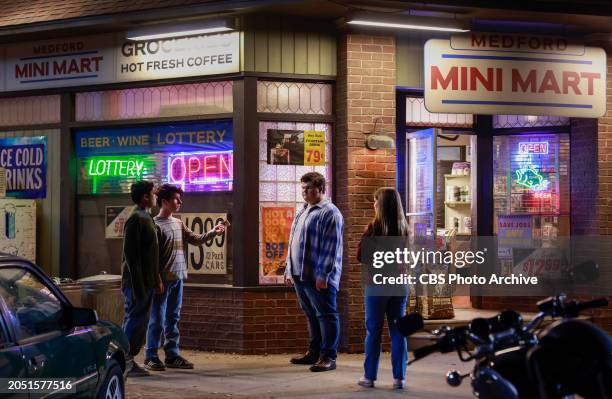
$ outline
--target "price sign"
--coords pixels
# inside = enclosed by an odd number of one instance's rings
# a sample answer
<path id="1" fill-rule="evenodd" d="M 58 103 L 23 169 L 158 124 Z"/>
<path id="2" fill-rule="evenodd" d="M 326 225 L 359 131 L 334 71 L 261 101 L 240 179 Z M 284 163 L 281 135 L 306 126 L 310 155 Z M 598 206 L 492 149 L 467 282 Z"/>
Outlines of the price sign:
<path id="1" fill-rule="evenodd" d="M 187 245 L 187 261 L 189 273 L 204 274 L 226 274 L 227 270 L 227 231 L 223 234 L 215 237 L 200 245 Z M 173 215 L 182 220 L 185 226 L 197 234 L 202 234 L 213 229 L 218 224 L 227 219 L 227 214 L 215 213 L 183 213 Z"/>

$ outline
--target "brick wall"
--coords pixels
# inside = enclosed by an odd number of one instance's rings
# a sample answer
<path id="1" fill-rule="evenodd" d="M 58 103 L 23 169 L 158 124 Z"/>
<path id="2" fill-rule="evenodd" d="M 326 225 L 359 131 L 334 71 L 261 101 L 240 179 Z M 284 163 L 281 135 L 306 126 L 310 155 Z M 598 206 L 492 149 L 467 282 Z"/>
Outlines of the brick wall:
<path id="1" fill-rule="evenodd" d="M 366 134 L 372 132 L 376 122 L 378 131 L 381 125 L 390 137 L 395 137 L 395 86 L 396 82 L 395 39 L 390 37 L 351 34 L 342 37 L 338 47 L 337 108 L 336 142 L 336 201 L 345 218 L 345 243 L 344 270 L 339 300 L 342 332 L 341 345 L 342 350 L 353 352 L 362 352 L 365 333 L 364 324 L 363 298 L 360 282 L 360 269 L 355 257 L 357 244 L 367 224 L 374 217 L 372 193 L 378 188 L 384 186 L 396 186 L 395 150 L 370 150 L 365 147 Z"/>
<path id="2" fill-rule="evenodd" d="M 180 327 L 182 347 L 202 350 L 248 354 L 301 353 L 307 349 L 308 337 L 306 319 L 298 305 L 293 289 L 272 289 L 247 291 L 233 288 L 185 287 Z"/>

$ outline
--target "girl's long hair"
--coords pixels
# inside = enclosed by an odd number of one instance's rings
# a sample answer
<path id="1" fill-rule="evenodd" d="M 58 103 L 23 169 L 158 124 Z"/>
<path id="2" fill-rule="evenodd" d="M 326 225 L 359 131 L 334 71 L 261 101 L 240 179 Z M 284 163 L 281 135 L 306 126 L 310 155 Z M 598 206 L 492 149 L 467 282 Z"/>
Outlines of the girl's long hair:
<path id="1" fill-rule="evenodd" d="M 377 202 L 375 211 L 376 215 L 372 223 L 373 231 L 374 235 L 381 236 L 408 236 L 408 226 L 399 194 L 394 188 L 386 187 L 377 189 L 373 196 Z"/>

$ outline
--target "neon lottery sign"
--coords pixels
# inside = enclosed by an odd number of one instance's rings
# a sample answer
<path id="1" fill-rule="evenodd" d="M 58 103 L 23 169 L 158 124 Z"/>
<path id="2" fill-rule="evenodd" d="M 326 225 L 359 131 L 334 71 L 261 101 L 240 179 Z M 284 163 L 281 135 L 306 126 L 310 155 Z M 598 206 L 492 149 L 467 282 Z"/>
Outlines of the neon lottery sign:
<path id="1" fill-rule="evenodd" d="M 113 158 L 91 158 L 87 164 L 87 174 L 91 177 L 141 177 L 146 170 L 144 159 L 137 157 L 115 157 Z"/>
<path id="2" fill-rule="evenodd" d="M 205 151 L 201 152 L 196 152 L 172 154 L 167 157 L 167 169 L 168 173 L 167 180 L 170 184 L 180 185 L 186 191 L 218 191 L 231 190 L 233 181 L 233 151 L 226 151 L 216 152 Z"/>

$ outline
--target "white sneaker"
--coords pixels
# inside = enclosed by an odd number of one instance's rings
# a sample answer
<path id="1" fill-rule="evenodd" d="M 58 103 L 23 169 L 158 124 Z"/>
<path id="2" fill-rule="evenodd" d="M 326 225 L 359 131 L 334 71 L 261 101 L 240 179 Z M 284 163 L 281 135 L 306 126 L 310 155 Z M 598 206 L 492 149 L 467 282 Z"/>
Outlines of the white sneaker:
<path id="1" fill-rule="evenodd" d="M 393 382 L 393 389 L 403 389 L 405 384 L 405 380 L 398 379 L 394 379 Z"/>
<path id="2" fill-rule="evenodd" d="M 372 388 L 374 387 L 374 381 L 366 378 L 365 377 L 361 377 L 358 382 L 358 386 L 359 385 L 363 387 Z"/>

